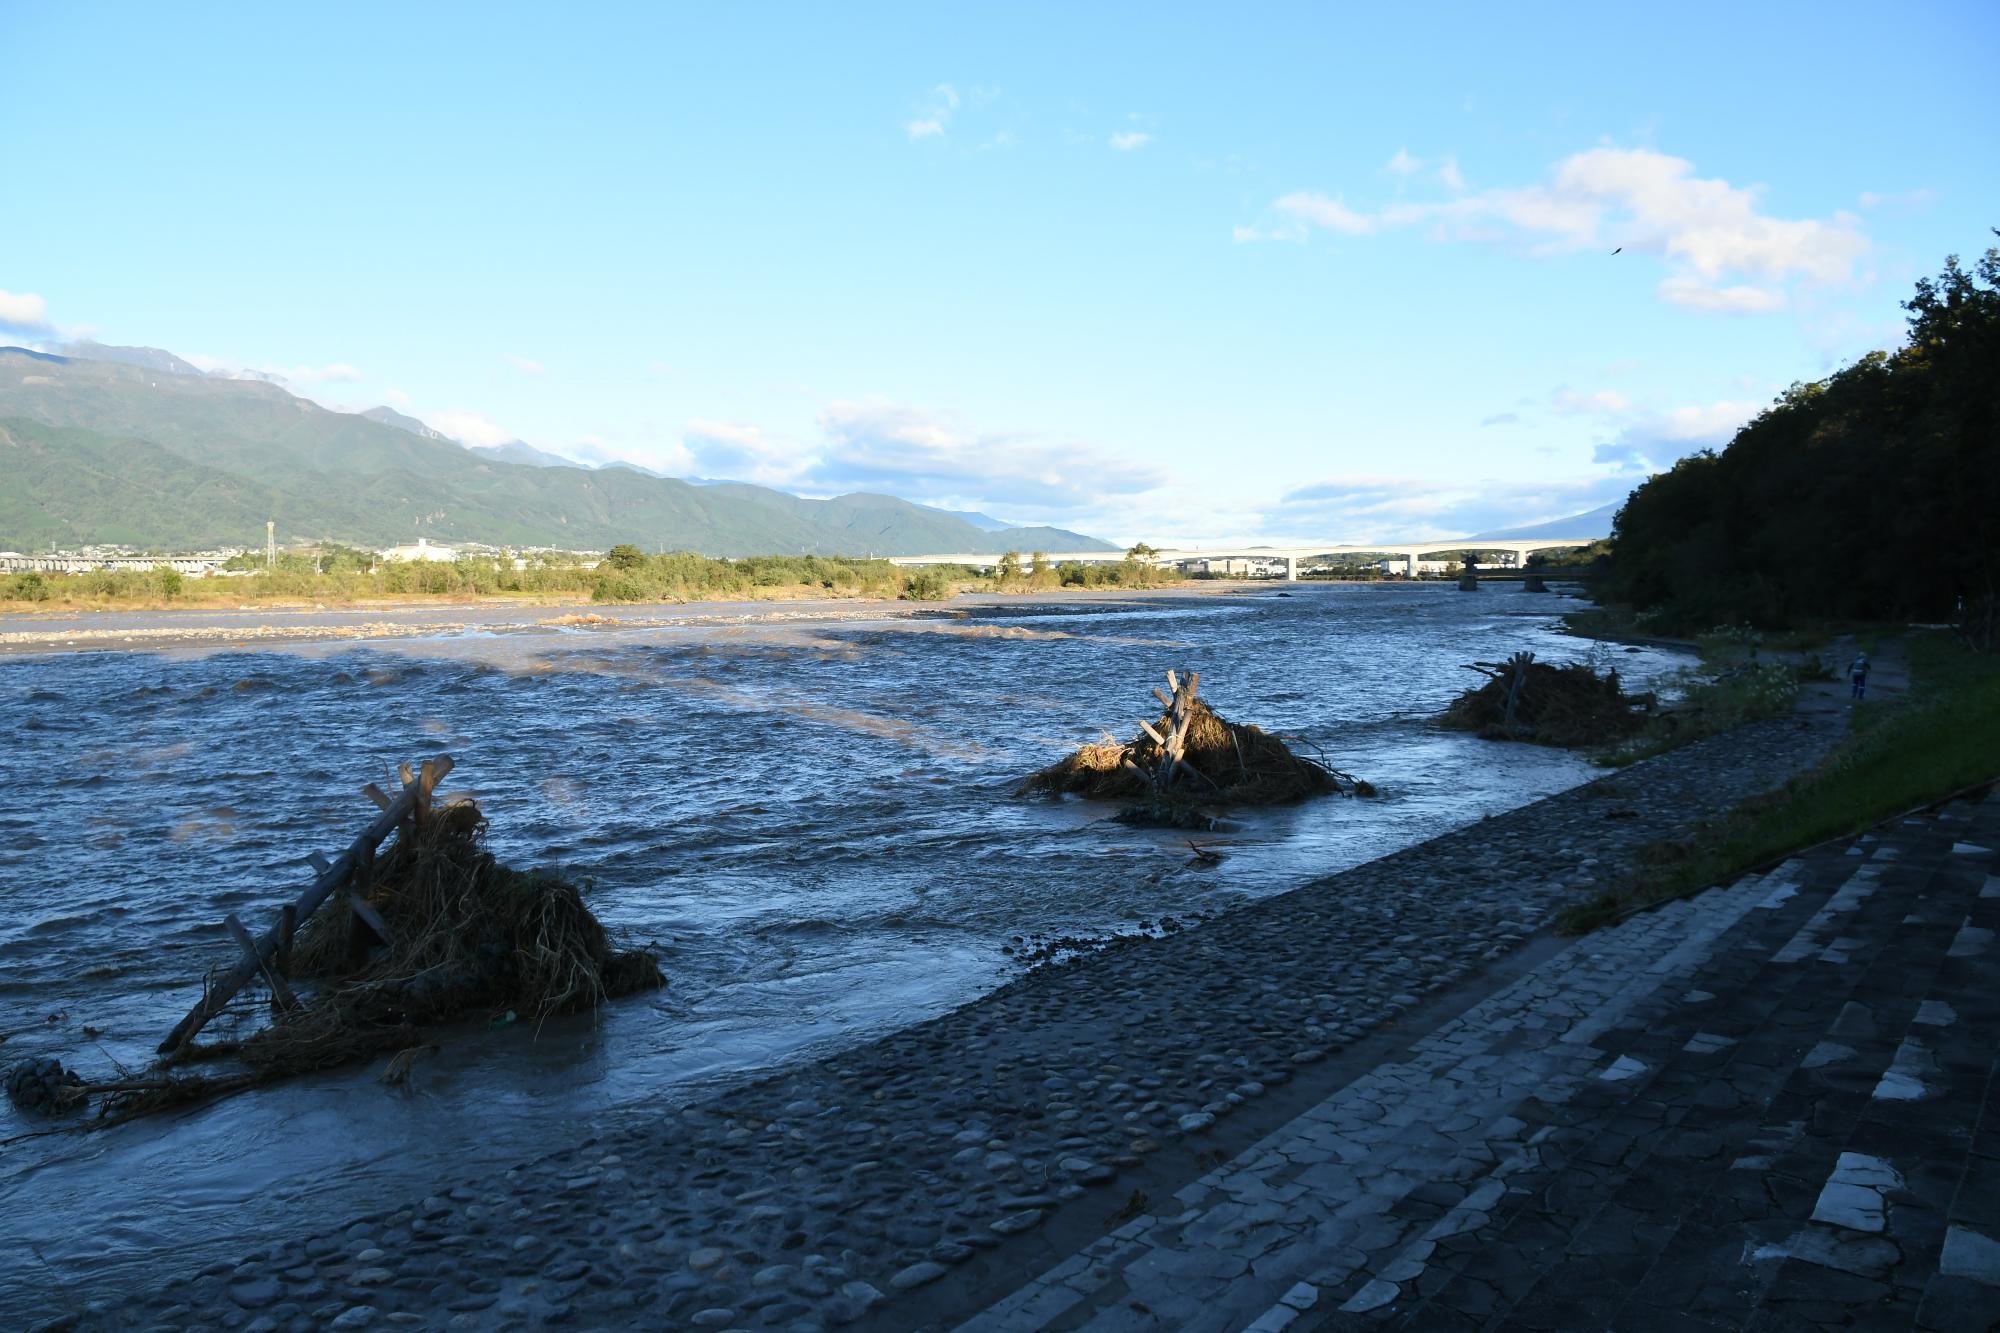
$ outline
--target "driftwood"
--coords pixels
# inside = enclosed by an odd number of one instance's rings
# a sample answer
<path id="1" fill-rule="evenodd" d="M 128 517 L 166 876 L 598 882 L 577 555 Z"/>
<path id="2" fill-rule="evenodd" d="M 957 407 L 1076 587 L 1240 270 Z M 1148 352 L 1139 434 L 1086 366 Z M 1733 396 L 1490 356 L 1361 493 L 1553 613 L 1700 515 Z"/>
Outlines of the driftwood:
<path id="1" fill-rule="evenodd" d="M 485 821 L 474 802 L 463 799 L 433 807 L 431 793 L 452 762 L 444 758 L 402 770 L 402 791 L 394 798 L 369 790 L 379 813 L 339 858 L 308 855 L 316 876 L 305 892 L 278 912 L 275 927 L 259 938 L 232 914 L 224 920 L 239 959 L 207 984 L 201 1001 L 161 1046 L 162 1057 L 149 1070 L 93 1085 L 49 1060 L 9 1075 L 9 1094 L 67 1110 L 101 1094 L 95 1128 L 386 1053 L 393 1056 L 383 1082 L 403 1083 L 426 1043 L 423 1025 L 447 1022 L 481 1010 L 540 1018 L 594 1008 L 604 1000 L 665 984 L 654 956 L 647 950 L 617 950 L 572 883 L 545 871 L 511 871 L 483 848 Z M 197 1044 L 193 1036 L 258 977 L 270 986 L 277 1012 L 268 1024 L 239 1039 Z M 236 1069 L 214 1076 L 178 1072 L 193 1061 L 226 1057 Z M 305 1004 L 292 991 L 294 981 L 311 983 Z"/>
<path id="2" fill-rule="evenodd" d="M 313 858 L 320 873 L 268 930 L 252 940 L 244 927 L 231 916 L 228 922 L 244 957 L 207 985 L 202 999 L 157 1048 L 160 1054 L 169 1055 L 193 1039 L 207 1023 L 222 1012 L 244 986 L 262 973 L 281 1002 L 296 1004 L 283 980 L 285 969 L 274 964 L 281 955 L 288 959 L 294 932 L 337 890 L 346 886 L 358 870 L 371 868 L 376 847 L 407 820 L 421 821 L 427 816 L 436 783 L 450 772 L 454 763 L 448 755 L 425 761 L 417 772 L 407 762 L 401 766 L 403 790 L 392 800 L 370 783 L 362 789 L 380 808 L 380 813 L 335 860 L 324 864 Z M 358 899 L 349 893 L 347 902 L 351 909 Z"/>
<path id="3" fill-rule="evenodd" d="M 1090 797 L 1139 799 L 1141 813 L 1210 804 L 1278 803 L 1326 793 L 1372 795 L 1373 788 L 1329 766 L 1295 754 L 1282 738 L 1254 726 L 1225 721 L 1198 698 L 1199 673 L 1167 672 L 1168 691 L 1152 690 L 1164 709 L 1159 719 L 1139 722 L 1139 734 L 1123 745 L 1107 735 L 1104 743 L 1087 745 L 1026 779 L 1019 793 L 1076 794 Z M 1207 827 L 1205 822 L 1189 820 L 1187 827 Z"/>
<path id="4" fill-rule="evenodd" d="M 1601 676 L 1584 663 L 1556 666 L 1537 661 L 1531 652 L 1519 652 L 1504 662 L 1467 663 L 1467 668 L 1486 676 L 1486 683 L 1466 691 L 1447 708 L 1441 723 L 1448 728 L 1472 731 L 1484 739 L 1522 740 L 1558 747 L 1597 745 L 1620 740 L 1641 728 L 1657 704 L 1654 694 L 1625 695 L 1615 669 Z"/>

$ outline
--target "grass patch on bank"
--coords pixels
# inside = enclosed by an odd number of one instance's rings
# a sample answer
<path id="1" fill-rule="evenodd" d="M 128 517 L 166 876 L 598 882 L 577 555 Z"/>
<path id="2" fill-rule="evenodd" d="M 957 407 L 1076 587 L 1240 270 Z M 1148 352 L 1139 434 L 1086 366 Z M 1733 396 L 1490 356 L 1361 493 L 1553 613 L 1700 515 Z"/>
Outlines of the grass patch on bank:
<path id="1" fill-rule="evenodd" d="M 1652 717 L 1634 737 L 1599 754 L 1595 761 L 1607 767 L 1622 767 L 1754 721 L 1790 711 L 1797 701 L 1800 677 L 1797 669 L 1779 662 L 1747 661 L 1728 666 L 1688 669 L 1664 682 L 1680 696 L 1675 706 Z"/>
<path id="2" fill-rule="evenodd" d="M 2000 777 L 2000 657 L 1976 655 L 1946 634 L 1928 633 L 1909 637 L 1912 690 L 1902 701 L 1867 704 L 1856 710 L 1850 734 L 1819 767 L 1745 803 L 1686 840 L 1654 844 L 1643 853 L 1644 867 L 1615 886 L 1561 911 L 1556 924 L 1561 933 L 1580 934 L 1735 878 L 1822 842 L 1860 832 L 1880 822 Z"/>

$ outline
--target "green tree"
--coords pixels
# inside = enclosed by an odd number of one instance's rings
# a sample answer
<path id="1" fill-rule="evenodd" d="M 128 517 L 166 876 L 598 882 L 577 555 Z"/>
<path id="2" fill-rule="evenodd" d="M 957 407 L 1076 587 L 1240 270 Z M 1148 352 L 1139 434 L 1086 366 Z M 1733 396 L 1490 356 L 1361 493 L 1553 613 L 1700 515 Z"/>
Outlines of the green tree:
<path id="1" fill-rule="evenodd" d="M 1158 551 L 1145 542 L 1141 541 L 1133 545 L 1126 553 L 1126 559 L 1138 561 L 1148 560 L 1158 555 Z"/>
<path id="2" fill-rule="evenodd" d="M 643 568 L 648 560 L 645 554 L 636 544 L 621 543 L 613 546 L 604 558 L 603 564 L 617 570 L 629 571 Z"/>
<path id="3" fill-rule="evenodd" d="M 1002 584 L 1019 579 L 1022 571 L 1020 552 L 1009 550 L 1002 555 L 996 569 L 996 577 Z"/>
<path id="4" fill-rule="evenodd" d="M 1608 593 L 1647 612 L 1662 628 L 1700 630 L 1719 624 L 1782 626 L 1802 619 L 1973 620 L 2000 595 L 2000 250 L 1989 249 L 1970 273 L 1952 256 L 1937 279 L 1920 278 L 1909 302 L 1909 342 L 1898 351 L 1870 353 L 1822 381 L 1792 385 L 1721 450 L 1691 455 L 1637 488 L 1615 519 Z M 1887 552 L 1915 555 L 1920 567 L 1883 556 Z"/>
<path id="5" fill-rule="evenodd" d="M 903 597 L 908 600 L 923 601 L 948 600 L 953 594 L 954 590 L 943 569 L 932 567 L 924 567 L 908 571 L 903 580 Z"/>

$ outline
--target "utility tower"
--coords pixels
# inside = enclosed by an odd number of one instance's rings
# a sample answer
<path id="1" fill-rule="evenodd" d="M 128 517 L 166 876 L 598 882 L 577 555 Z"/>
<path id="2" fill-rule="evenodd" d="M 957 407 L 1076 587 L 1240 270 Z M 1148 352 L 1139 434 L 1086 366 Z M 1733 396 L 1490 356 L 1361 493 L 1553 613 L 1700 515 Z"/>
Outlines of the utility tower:
<path id="1" fill-rule="evenodd" d="M 275 557 L 275 525 L 274 520 L 267 520 L 267 571 L 274 569 Z"/>

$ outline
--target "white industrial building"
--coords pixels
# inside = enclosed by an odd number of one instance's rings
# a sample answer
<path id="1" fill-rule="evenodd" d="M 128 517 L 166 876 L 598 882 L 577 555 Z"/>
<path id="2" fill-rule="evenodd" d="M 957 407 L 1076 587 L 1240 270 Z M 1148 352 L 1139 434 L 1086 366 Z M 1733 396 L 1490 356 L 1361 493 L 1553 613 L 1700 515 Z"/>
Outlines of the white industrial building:
<path id="1" fill-rule="evenodd" d="M 379 558 L 384 562 L 397 563 L 427 561 L 450 562 L 458 560 L 458 553 L 451 547 L 431 544 L 428 539 L 420 537 L 414 545 L 401 545 L 378 551 Z"/>

